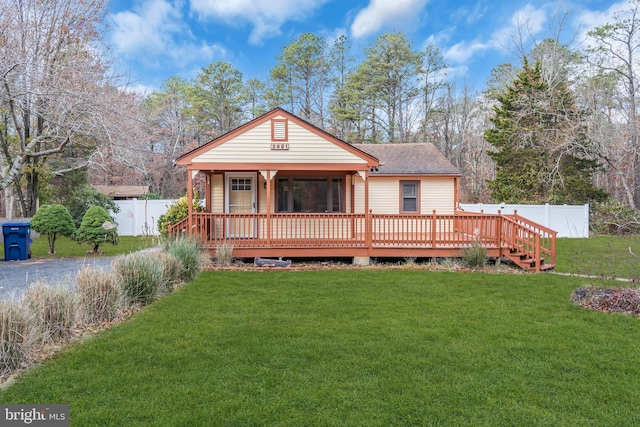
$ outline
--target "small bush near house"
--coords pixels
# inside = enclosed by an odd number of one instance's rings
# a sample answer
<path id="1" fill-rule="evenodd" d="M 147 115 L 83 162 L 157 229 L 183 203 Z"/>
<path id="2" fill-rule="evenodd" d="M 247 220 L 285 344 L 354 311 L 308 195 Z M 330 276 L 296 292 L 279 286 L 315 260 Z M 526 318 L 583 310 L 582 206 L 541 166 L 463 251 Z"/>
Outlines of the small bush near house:
<path id="1" fill-rule="evenodd" d="M 126 301 L 130 305 L 140 304 L 145 305 L 155 301 L 164 291 L 167 285 L 163 267 L 157 258 L 146 253 L 134 253 L 123 258 L 114 263 L 114 271 L 117 276 Z"/>
<path id="2" fill-rule="evenodd" d="M 201 247 L 200 241 L 196 238 L 183 236 L 169 240 L 166 245 L 166 252 L 176 257 L 182 265 L 181 279 L 186 282 L 191 281 L 201 270 L 205 262 Z"/>
<path id="3" fill-rule="evenodd" d="M 41 283 L 35 283 L 28 288 L 24 295 L 24 299 L 27 306 L 35 315 L 41 335 L 41 339 L 43 343 L 67 340 L 73 336 L 75 327 L 78 323 L 80 311 L 77 297 L 73 290 L 67 288 L 62 286 L 52 286 Z"/>
<path id="4" fill-rule="evenodd" d="M 67 236 L 71 236 L 75 230 L 75 224 L 67 208 L 60 204 L 45 204 L 40 207 L 31 220 L 31 228 L 36 231 L 42 234 L 46 234 L 48 238 L 49 254 L 55 254 L 55 243 L 58 235 Z"/>
<path id="5" fill-rule="evenodd" d="M 82 315 L 84 321 L 89 324 L 93 324 L 109 322 L 116 318 L 118 311 L 123 306 L 123 300 L 122 291 L 118 282 L 117 276 L 113 273 L 91 268 L 87 266 L 78 272 L 76 276 L 76 291 L 79 297 Z"/>
<path id="6" fill-rule="evenodd" d="M 102 243 L 109 242 L 107 243 L 117 244 L 117 230 L 106 210 L 99 206 L 92 206 L 86 213 L 83 218 L 80 226 L 75 234 L 75 240 L 79 242 L 86 242 L 93 246 L 91 253 L 95 254 L 99 254 L 99 247 Z"/>
<path id="7" fill-rule="evenodd" d="M 21 301 L 11 300 L 0 300 L 0 372 L 5 373 L 15 369 L 23 365 L 29 361 L 31 351 L 37 343 L 37 324 L 32 313 Z"/>
<path id="8" fill-rule="evenodd" d="M 476 241 L 474 241 L 469 248 L 464 249 L 463 253 L 463 257 L 468 266 L 472 268 L 481 268 L 485 267 L 486 263 L 487 256 L 487 252 L 486 248 Z"/>

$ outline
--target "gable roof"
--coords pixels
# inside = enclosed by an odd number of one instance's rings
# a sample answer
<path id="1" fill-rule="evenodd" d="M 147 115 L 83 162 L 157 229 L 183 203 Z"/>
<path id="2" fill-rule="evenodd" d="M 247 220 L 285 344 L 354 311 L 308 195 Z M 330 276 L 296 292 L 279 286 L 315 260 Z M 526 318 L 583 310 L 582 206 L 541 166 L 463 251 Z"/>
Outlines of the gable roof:
<path id="1" fill-rule="evenodd" d="M 370 175 L 461 175 L 460 171 L 431 143 L 405 143 L 401 144 L 354 144 L 352 145 L 362 151 L 366 152 L 380 160 L 380 166 L 372 171 Z"/>
<path id="2" fill-rule="evenodd" d="M 379 165 L 378 159 L 374 156 L 344 141 L 306 121 L 279 107 L 270 111 L 209 142 L 182 155 L 176 159 L 176 163 L 180 165 L 191 165 L 193 160 L 202 154 L 206 153 L 230 140 L 263 124 L 278 116 L 283 117 L 327 141 L 358 157 L 363 161 L 363 165 L 370 167 L 375 167 Z"/>

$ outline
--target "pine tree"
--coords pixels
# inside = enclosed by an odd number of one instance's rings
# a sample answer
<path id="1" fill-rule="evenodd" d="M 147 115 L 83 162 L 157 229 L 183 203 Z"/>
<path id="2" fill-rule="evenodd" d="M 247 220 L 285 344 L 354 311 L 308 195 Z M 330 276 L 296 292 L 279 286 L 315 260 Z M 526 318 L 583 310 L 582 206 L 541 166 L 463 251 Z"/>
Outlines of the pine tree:
<path id="1" fill-rule="evenodd" d="M 495 115 L 491 120 L 494 127 L 485 131 L 485 139 L 496 149 L 489 153 L 496 165 L 496 176 L 489 184 L 493 199 L 498 202 L 511 203 L 584 203 L 605 199 L 606 193 L 592 184 L 592 176 L 598 166 L 592 155 L 592 144 L 586 134 L 584 123 L 584 113 L 577 108 L 573 94 L 565 81 L 550 88 L 543 78 L 539 61 L 532 68 L 525 59 L 521 72 L 505 91 L 496 96 L 498 103 L 494 108 Z"/>

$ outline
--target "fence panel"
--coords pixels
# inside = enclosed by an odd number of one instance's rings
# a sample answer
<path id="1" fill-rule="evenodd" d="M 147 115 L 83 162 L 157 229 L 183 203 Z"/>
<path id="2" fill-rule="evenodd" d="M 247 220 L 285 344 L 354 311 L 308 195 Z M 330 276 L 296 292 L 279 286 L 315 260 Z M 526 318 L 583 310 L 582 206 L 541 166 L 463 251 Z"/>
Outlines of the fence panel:
<path id="1" fill-rule="evenodd" d="M 461 208 L 466 212 L 481 212 L 493 214 L 499 210 L 504 214 L 513 214 L 516 209 L 518 215 L 558 232 L 557 237 L 567 237 L 578 238 L 589 237 L 589 205 L 551 205 L 547 204 L 543 205 L 492 204 L 461 204 Z"/>

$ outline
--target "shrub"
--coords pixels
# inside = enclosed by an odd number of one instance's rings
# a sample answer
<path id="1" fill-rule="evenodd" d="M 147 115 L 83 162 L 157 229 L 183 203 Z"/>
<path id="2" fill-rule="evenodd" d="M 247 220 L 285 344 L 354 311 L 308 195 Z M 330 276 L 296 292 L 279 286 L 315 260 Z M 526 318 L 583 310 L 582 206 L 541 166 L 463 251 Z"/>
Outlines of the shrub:
<path id="1" fill-rule="evenodd" d="M 96 323 L 109 322 L 116 318 L 118 311 L 123 303 L 122 291 L 118 282 L 117 276 L 113 273 L 91 268 L 87 266 L 78 272 L 76 276 L 77 285 L 76 290 L 80 301 L 81 311 L 85 322 L 90 323 Z"/>
<path id="2" fill-rule="evenodd" d="M 134 253 L 119 260 L 114 263 L 114 270 L 118 278 L 123 293 L 127 303 L 132 304 L 148 304 L 156 300 L 166 287 L 164 270 L 157 258 L 146 253 Z"/>
<path id="3" fill-rule="evenodd" d="M 92 206 L 86 213 L 83 218 L 80 226 L 75 235 L 75 239 L 79 242 L 86 242 L 92 245 L 92 253 L 97 254 L 100 244 L 107 242 L 117 245 L 117 230 L 106 210 L 99 206 Z"/>
<path id="4" fill-rule="evenodd" d="M 635 235 L 640 234 L 640 210 L 635 209 L 622 202 L 615 200 L 608 200 L 608 201 L 594 205 L 591 215 L 591 229 L 595 234 L 606 235 Z"/>
<path id="5" fill-rule="evenodd" d="M 215 259 L 215 263 L 220 266 L 228 266 L 232 264 L 233 258 L 233 245 L 228 244 L 224 243 L 226 244 L 219 245 L 216 249 Z"/>
<path id="6" fill-rule="evenodd" d="M 67 208 L 60 204 L 45 204 L 40 207 L 31 220 L 31 228 L 40 233 L 48 235 L 49 254 L 55 254 L 55 241 L 58 235 L 71 236 L 75 230 L 75 224 Z"/>
<path id="7" fill-rule="evenodd" d="M 472 268 L 483 268 L 486 264 L 487 255 L 487 251 L 485 247 L 481 243 L 477 241 L 473 241 L 470 247 L 463 250 L 463 257 L 468 266 Z"/>
<path id="8" fill-rule="evenodd" d="M 74 221 L 76 228 L 79 228 L 86 212 L 93 206 L 100 206 L 108 212 L 118 213 L 120 210 L 119 206 L 111 199 L 102 194 L 94 187 L 88 184 L 82 184 L 73 190 L 69 196 L 68 207 L 70 213 Z M 109 221 L 114 222 L 113 217 Z"/>
<path id="9" fill-rule="evenodd" d="M 0 300 L 0 370 L 4 373 L 10 371 L 19 367 L 29 360 L 29 355 L 37 340 L 37 325 L 34 319 L 33 313 L 26 308 L 20 301 L 10 300 Z"/>
<path id="10" fill-rule="evenodd" d="M 42 342 L 61 341 L 72 337 L 79 318 L 79 307 L 77 297 L 74 291 L 62 286 L 51 286 L 41 283 L 34 283 L 25 291 L 24 298 L 27 306 L 35 315 L 39 326 L 39 330 L 42 335 Z"/>
<path id="11" fill-rule="evenodd" d="M 181 236 L 177 238 L 169 240 L 166 245 L 166 251 L 177 258 L 182 265 L 181 279 L 186 282 L 191 281 L 200 271 L 204 263 L 204 257 L 201 250 L 201 243 L 197 238 L 184 236 Z"/>
<path id="12" fill-rule="evenodd" d="M 157 225 L 159 231 L 162 236 L 168 236 L 168 228 L 169 224 L 175 224 L 188 217 L 188 197 L 186 194 L 169 206 L 167 212 L 159 217 Z M 203 209 L 200 205 L 200 199 L 197 191 L 194 191 L 194 198 L 192 202 L 193 210 L 197 212 L 203 211 Z"/>

